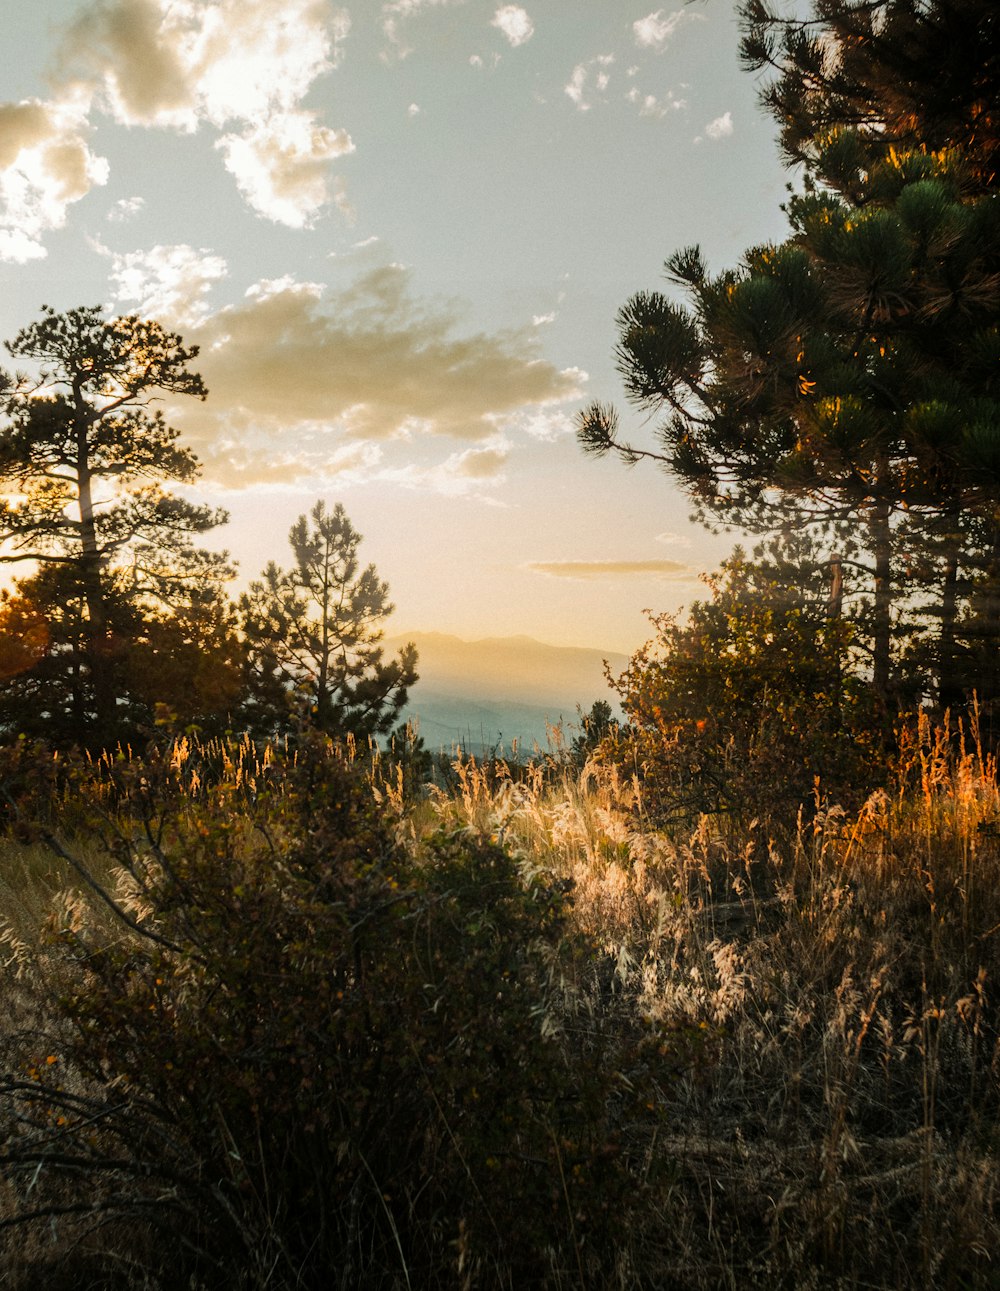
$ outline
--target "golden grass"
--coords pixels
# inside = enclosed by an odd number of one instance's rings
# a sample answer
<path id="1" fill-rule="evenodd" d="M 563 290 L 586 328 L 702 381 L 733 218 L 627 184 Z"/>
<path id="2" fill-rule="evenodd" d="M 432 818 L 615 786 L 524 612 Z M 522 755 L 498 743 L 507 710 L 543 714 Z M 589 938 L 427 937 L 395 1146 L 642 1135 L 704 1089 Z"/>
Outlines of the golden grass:
<path id="1" fill-rule="evenodd" d="M 502 837 L 529 868 L 551 868 L 574 881 L 574 919 L 605 956 L 609 990 L 629 999 L 640 1013 L 668 1022 L 703 1026 L 715 1037 L 714 1060 L 685 1074 L 664 1095 L 672 1128 L 658 1147 L 677 1161 L 676 1188 L 658 1204 L 669 1209 L 673 1242 L 654 1253 L 662 1284 L 682 1286 L 1000 1286 L 998 1194 L 1000 1187 L 1000 797 L 994 760 L 925 725 L 902 748 L 898 788 L 873 795 L 854 816 L 828 803 L 789 835 L 760 822 L 701 819 L 686 831 L 658 832 L 644 824 L 640 787 L 610 767 L 537 768 L 526 776 L 469 760 L 456 764 L 457 793 L 433 797 L 436 816 Z"/>
<path id="2" fill-rule="evenodd" d="M 556 755 L 525 768 L 458 757 L 451 790 L 433 789 L 421 803 L 404 805 L 402 774 L 373 758 L 370 780 L 379 799 L 397 809 L 401 829 L 417 836 L 442 825 L 492 835 L 513 852 L 526 872 L 549 871 L 573 883 L 572 920 L 593 948 L 599 972 L 565 984 L 562 1015 L 544 1020 L 556 1033 L 599 1009 L 658 1022 L 706 1042 L 661 1092 L 666 1126 L 649 1150 L 673 1164 L 669 1186 L 645 1192 L 641 1178 L 615 1285 L 624 1287 L 1000 1287 L 1000 794 L 995 763 L 975 742 L 922 726 L 903 743 L 895 786 L 875 794 L 855 814 L 823 801 L 791 831 L 763 820 L 701 818 L 685 829 L 655 830 L 644 815 L 641 783 L 596 759 L 578 769 Z M 8 924 L 7 949 L 30 936 L 71 876 L 43 848 L 0 843 L 0 908 Z M 248 755 L 229 764 L 234 775 L 257 761 Z"/>

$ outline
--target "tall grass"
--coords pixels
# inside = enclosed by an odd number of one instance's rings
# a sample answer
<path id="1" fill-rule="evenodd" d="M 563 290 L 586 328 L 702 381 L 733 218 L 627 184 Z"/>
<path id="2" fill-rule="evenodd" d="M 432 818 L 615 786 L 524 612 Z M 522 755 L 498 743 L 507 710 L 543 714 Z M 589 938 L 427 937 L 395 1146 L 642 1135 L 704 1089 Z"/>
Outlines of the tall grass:
<path id="1" fill-rule="evenodd" d="M 642 1096 L 657 1101 L 656 1129 L 633 1117 L 622 1092 L 613 1137 L 627 1155 L 633 1184 L 602 1240 L 616 1244 L 596 1261 L 568 1217 L 567 1250 L 553 1253 L 545 1284 L 554 1287 L 997 1287 L 1000 1244 L 1000 795 L 995 764 L 974 738 L 921 725 L 904 737 L 893 782 L 851 813 L 821 797 L 794 824 L 726 816 L 658 830 L 645 817 L 642 780 L 596 758 L 579 768 L 557 754 L 526 766 L 456 757 L 450 784 L 409 802 L 399 767 L 366 752 L 369 787 L 414 855 L 431 837 L 467 835 L 500 843 L 515 858 L 523 884 L 547 875 L 571 895 L 566 937 L 587 948 L 585 961 L 552 959 L 553 987 L 536 1019 L 540 1034 L 579 1054 L 593 1036 L 652 1028 L 659 1037 L 678 1036 L 670 1079 L 650 1078 Z M 39 849 L 5 841 L 0 894 L 8 923 L 8 967 L 13 966 L 57 889 L 74 881 Z M 451 1286 L 508 1286 L 501 1264 L 478 1265 L 457 1235 Z M 229 784 L 239 775 L 255 794 L 267 776 L 266 759 L 248 751 L 220 759 Z M 191 794 L 210 793 L 204 765 L 190 750 L 177 754 L 177 775 Z"/>
<path id="2" fill-rule="evenodd" d="M 657 1147 L 675 1162 L 674 1186 L 657 1201 L 667 1239 L 632 1265 L 650 1272 L 650 1284 L 688 1286 L 1000 1286 L 998 1215 L 1000 1050 L 1000 804 L 995 763 L 975 741 L 922 724 L 904 738 L 893 788 L 876 793 L 854 815 L 822 802 L 790 832 L 762 821 L 702 818 L 685 830 L 657 831 L 644 824 L 641 785 L 596 762 L 522 776 L 467 761 L 458 768 L 459 793 L 435 796 L 435 813 L 502 836 L 525 864 L 552 867 L 573 881 L 573 918 L 599 949 L 615 989 L 642 1013 L 664 1021 L 700 1024 L 713 1038 L 712 1057 L 665 1090 L 668 1128 Z"/>

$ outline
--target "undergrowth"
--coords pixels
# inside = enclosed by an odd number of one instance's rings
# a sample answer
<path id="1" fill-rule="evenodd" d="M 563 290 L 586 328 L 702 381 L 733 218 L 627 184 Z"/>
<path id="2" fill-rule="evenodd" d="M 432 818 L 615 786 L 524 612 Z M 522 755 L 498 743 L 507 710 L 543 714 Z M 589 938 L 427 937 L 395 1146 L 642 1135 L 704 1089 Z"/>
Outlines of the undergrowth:
<path id="1" fill-rule="evenodd" d="M 458 758 L 451 787 L 412 802 L 394 768 L 320 747 L 291 754 L 208 759 L 178 748 L 157 766 L 126 758 L 101 770 L 64 767 L 53 790 L 64 808 L 32 817 L 22 795 L 5 851 L 7 1022 L 2 1082 L 4 1281 L 7 1286 L 290 1287 L 996 1287 L 998 1111 L 1000 1107 L 1000 805 L 994 761 L 977 747 L 923 724 L 903 739 L 891 783 L 851 813 L 818 795 L 796 822 L 728 815 L 657 829 L 645 813 L 643 781 L 613 762 L 540 759 L 526 767 Z M 51 908 L 45 938 L 34 936 L 43 904 Z M 51 907 L 58 875 L 66 893 Z"/>

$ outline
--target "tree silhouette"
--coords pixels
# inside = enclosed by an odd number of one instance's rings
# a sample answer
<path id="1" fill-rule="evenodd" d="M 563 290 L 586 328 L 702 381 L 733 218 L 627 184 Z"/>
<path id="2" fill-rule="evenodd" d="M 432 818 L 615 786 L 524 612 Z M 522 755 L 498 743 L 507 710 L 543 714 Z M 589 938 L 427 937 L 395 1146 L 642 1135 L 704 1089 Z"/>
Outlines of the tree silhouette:
<path id="1" fill-rule="evenodd" d="M 614 452 L 631 464 L 647 456 L 666 466 L 694 497 L 704 517 L 766 530 L 790 519 L 809 524 L 851 523 L 866 556 L 872 591 L 871 646 L 874 686 L 884 707 L 889 699 L 894 602 L 920 589 L 904 581 L 904 553 L 915 548 L 938 587 L 938 688 L 947 693 L 959 603 L 958 565 L 971 569 L 995 540 L 981 531 L 1000 505 L 1000 403 L 997 277 L 1000 267 L 1000 219 L 994 199 L 969 191 L 962 159 L 955 154 L 897 153 L 869 166 L 855 134 L 832 135 L 819 156 L 855 166 L 857 190 L 854 201 L 810 181 L 786 204 L 793 234 L 784 244 L 751 248 L 737 268 L 712 277 L 695 247 L 667 260 L 667 279 L 688 295 L 687 307 L 660 292 L 639 293 L 619 312 L 618 362 L 629 396 L 643 410 L 663 413 L 656 449 L 638 448 L 620 438 L 614 410 L 595 404 L 579 419 L 582 447 L 597 454 Z"/>
<path id="2" fill-rule="evenodd" d="M 197 458 L 177 443 L 177 433 L 150 404 L 164 394 L 206 398 L 203 380 L 187 366 L 198 354 L 157 323 L 133 317 L 106 319 L 100 307 L 81 307 L 60 315 L 46 306 L 39 321 L 21 331 L 7 347 L 13 357 L 33 361 L 38 375 L 7 382 L 6 407 L 9 422 L 0 433 L 0 484 L 7 496 L 0 501 L 0 562 L 32 562 L 42 570 L 62 571 L 63 591 L 81 607 L 75 713 L 96 743 L 115 738 L 124 681 L 121 664 L 130 631 L 119 612 L 126 605 L 132 614 L 146 597 L 161 604 L 184 600 L 194 587 L 216 582 L 227 572 L 225 557 L 197 550 L 191 538 L 226 520 L 225 512 L 195 505 L 164 491 L 163 481 L 189 482 L 198 474 Z M 31 597 L 43 615 L 51 608 Z M 35 593 L 52 584 L 36 584 Z"/>
<path id="3" fill-rule="evenodd" d="M 271 562 L 241 601 L 251 662 L 251 706 L 256 724 L 280 724 L 288 719 L 288 699 L 294 690 L 308 695 L 313 724 L 330 734 L 364 736 L 389 732 L 406 701 L 408 688 L 417 680 L 415 647 L 408 643 L 393 660 L 383 660 L 382 623 L 394 608 L 388 601 L 388 587 L 371 564 L 361 570 L 356 552 L 362 539 L 339 502 L 330 513 L 319 500 L 308 516 L 300 516 L 288 535 L 295 563 L 287 572 Z"/>
<path id="4" fill-rule="evenodd" d="M 963 156 L 971 184 L 982 193 L 997 189 L 1000 152 L 1000 10 L 992 0 L 815 0 L 810 15 L 782 13 L 764 0 L 746 0 L 740 7 L 743 30 L 742 63 L 754 73 L 773 73 L 762 87 L 761 100 L 779 124 L 782 149 L 791 164 L 804 164 L 816 174 L 823 169 L 822 142 L 832 132 L 846 127 L 860 133 L 873 160 L 887 157 L 890 151 L 958 149 Z M 819 174 L 824 183 L 837 187 L 841 176 L 834 168 Z"/>

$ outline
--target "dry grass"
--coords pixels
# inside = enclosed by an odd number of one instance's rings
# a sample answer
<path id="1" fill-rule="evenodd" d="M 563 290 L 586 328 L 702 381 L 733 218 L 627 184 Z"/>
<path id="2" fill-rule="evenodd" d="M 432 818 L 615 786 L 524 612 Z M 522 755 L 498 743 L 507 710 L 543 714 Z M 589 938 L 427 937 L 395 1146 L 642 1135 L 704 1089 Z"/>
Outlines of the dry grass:
<path id="1" fill-rule="evenodd" d="M 702 820 L 688 831 L 665 834 L 644 826 L 640 786 L 593 762 L 579 772 L 537 768 L 525 777 L 470 761 L 456 765 L 459 792 L 435 797 L 434 814 L 502 836 L 529 867 L 552 867 L 574 882 L 574 918 L 604 955 L 613 988 L 644 1014 L 665 1021 L 700 1025 L 715 1038 L 713 1062 L 694 1068 L 665 1093 L 670 1128 L 657 1147 L 677 1163 L 673 1189 L 658 1200 L 657 1246 L 630 1253 L 635 1276 L 657 1269 L 652 1284 L 685 1287 L 759 1286 L 963 1287 L 1000 1285 L 998 1213 L 1000 1074 L 1000 800 L 994 761 L 925 726 L 903 747 L 898 789 L 874 795 L 854 817 L 827 805 L 792 834 L 771 834 L 763 823 Z"/>
<path id="2" fill-rule="evenodd" d="M 895 788 L 874 794 L 855 815 L 827 803 L 789 832 L 762 821 L 702 818 L 685 830 L 657 831 L 645 819 L 640 782 L 594 760 L 580 770 L 555 757 L 526 768 L 458 759 L 453 787 L 404 810 L 402 778 L 375 764 L 371 777 L 378 797 L 399 807 L 400 829 L 419 835 L 444 823 L 502 839 L 527 871 L 553 871 L 573 883 L 573 919 L 592 947 L 600 970 L 565 984 L 561 1014 L 544 1020 L 553 1029 L 576 1027 L 597 1009 L 650 1018 L 706 1042 L 663 1093 L 665 1126 L 649 1150 L 673 1165 L 668 1182 L 649 1189 L 639 1177 L 614 1286 L 671 1288 L 1000 1287 L 1000 803 L 995 762 L 977 746 L 922 727 L 902 748 Z M 68 879 L 67 871 L 40 849 L 3 844 L 0 883 L 8 971 Z M 551 1285 L 575 1284 L 564 1270 Z"/>

